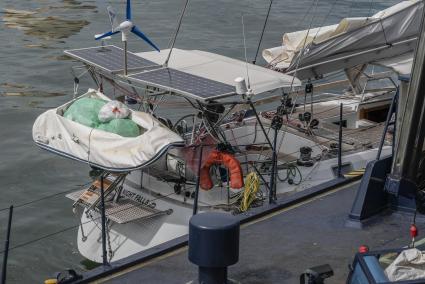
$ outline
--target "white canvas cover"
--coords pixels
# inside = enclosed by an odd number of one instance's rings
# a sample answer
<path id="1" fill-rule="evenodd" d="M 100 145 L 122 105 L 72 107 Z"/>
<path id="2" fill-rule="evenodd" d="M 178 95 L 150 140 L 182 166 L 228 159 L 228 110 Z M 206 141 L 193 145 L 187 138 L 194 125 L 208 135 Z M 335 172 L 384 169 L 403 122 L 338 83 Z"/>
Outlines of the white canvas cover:
<path id="1" fill-rule="evenodd" d="M 394 282 L 398 281 L 409 280 L 415 280 L 420 279 L 425 280 L 425 254 L 416 248 L 413 248 L 402 251 L 394 261 L 385 269 L 385 273 L 390 281 Z"/>
<path id="2" fill-rule="evenodd" d="M 385 59 L 372 62 L 372 64 L 373 64 L 386 67 L 391 69 L 395 72 L 400 75 L 407 75 L 411 74 L 413 63 L 413 55 L 412 53 L 408 53 L 395 57 L 391 58 L 387 58 Z"/>
<path id="3" fill-rule="evenodd" d="M 37 118 L 33 126 L 33 139 L 40 147 L 57 154 L 83 162 L 96 167 L 115 172 L 128 171 L 144 167 L 150 165 L 158 159 L 172 146 L 183 146 L 183 140 L 179 135 L 173 132 L 148 113 L 131 111 L 131 119 L 145 131 L 137 137 L 131 138 L 121 136 L 116 134 L 93 128 L 88 127 L 68 119 L 62 116 L 64 110 L 74 102 L 72 101 L 57 108 L 46 111 Z M 89 88 L 88 92 L 80 97 L 86 97 L 99 98 L 110 102 L 110 99 L 101 93 Z"/>
<path id="4" fill-rule="evenodd" d="M 394 57 L 414 50 L 420 26 L 423 7 L 423 0 L 410 0 L 401 2 L 370 17 L 356 18 L 345 18 L 339 24 L 311 29 L 292 33 L 288 33 L 283 36 L 282 46 L 264 50 L 262 55 L 270 65 L 291 74 L 298 68 L 296 76 L 302 79 L 311 78 L 323 74 L 377 60 Z M 305 49 L 301 50 L 305 43 Z"/>

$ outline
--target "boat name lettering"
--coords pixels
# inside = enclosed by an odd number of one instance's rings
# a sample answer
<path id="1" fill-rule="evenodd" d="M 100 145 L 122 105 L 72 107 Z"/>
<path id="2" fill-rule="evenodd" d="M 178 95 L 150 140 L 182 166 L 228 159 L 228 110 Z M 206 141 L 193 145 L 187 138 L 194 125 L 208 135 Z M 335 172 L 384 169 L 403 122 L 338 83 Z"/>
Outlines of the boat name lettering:
<path id="1" fill-rule="evenodd" d="M 149 199 L 141 195 L 128 190 L 126 190 L 124 189 L 121 194 L 130 199 L 146 206 L 148 206 L 153 208 L 155 207 L 155 203 L 154 203 Z"/>

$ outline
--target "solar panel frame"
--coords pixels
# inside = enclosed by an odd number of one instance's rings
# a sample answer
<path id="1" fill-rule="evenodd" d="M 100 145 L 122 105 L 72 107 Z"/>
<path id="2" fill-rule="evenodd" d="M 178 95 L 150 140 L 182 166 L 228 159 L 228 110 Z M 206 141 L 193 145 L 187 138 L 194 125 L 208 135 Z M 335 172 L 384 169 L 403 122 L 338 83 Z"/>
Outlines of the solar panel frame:
<path id="1" fill-rule="evenodd" d="M 183 96 L 201 101 L 208 101 L 232 96 L 236 94 L 235 87 L 224 83 L 188 73 L 176 69 L 165 67 L 156 69 L 150 70 L 130 75 L 128 78 L 133 81 L 147 85 L 157 87 L 161 89 L 179 94 Z M 168 82 L 164 83 L 166 75 L 168 75 Z M 172 82 L 174 77 L 174 86 Z M 202 85 L 193 85 L 197 83 Z M 196 89 L 190 87 L 196 87 Z M 208 91 L 205 93 L 202 91 Z"/>
<path id="2" fill-rule="evenodd" d="M 124 71 L 124 50 L 114 45 L 107 45 L 105 46 L 100 46 L 85 48 L 69 50 L 65 50 L 64 53 L 73 58 L 83 62 L 89 65 L 103 70 L 112 74 L 119 73 Z M 128 61 L 128 71 L 139 71 L 142 69 L 156 68 L 160 66 L 160 65 L 136 55 L 134 53 L 127 51 Z M 97 58 L 98 54 L 107 54 L 103 52 L 104 53 L 92 54 L 95 52 L 101 50 L 107 50 L 112 51 L 107 58 Z M 108 61 L 103 61 L 101 60 L 110 60 Z"/>

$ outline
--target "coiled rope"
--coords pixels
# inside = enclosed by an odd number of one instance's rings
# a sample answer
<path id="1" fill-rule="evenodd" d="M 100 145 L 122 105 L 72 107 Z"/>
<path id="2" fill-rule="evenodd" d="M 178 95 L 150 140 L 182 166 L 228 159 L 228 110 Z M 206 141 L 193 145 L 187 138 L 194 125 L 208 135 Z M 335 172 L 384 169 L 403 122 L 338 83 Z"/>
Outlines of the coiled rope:
<path id="1" fill-rule="evenodd" d="M 251 172 L 246 176 L 245 183 L 245 187 L 243 192 L 242 195 L 240 206 L 239 208 L 241 212 L 246 212 L 250 207 L 253 202 L 258 198 L 257 195 L 258 192 L 260 187 L 260 179 L 256 172 Z"/>

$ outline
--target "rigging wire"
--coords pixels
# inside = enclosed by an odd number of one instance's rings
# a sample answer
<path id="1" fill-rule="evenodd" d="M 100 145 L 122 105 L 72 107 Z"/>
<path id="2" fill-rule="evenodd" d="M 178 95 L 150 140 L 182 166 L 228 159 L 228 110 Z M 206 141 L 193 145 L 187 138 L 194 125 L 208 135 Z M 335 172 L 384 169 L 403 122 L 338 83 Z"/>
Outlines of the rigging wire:
<path id="1" fill-rule="evenodd" d="M 54 236 L 63 233 L 77 228 L 83 225 L 91 223 L 101 219 L 101 216 L 100 216 L 96 218 L 93 218 L 85 222 L 81 223 L 71 226 L 65 228 L 39 237 L 25 242 L 21 243 L 9 248 L 8 252 L 9 251 L 13 250 L 30 245 L 37 242 Z M 116 214 L 127 210 L 131 210 L 139 205 L 134 205 L 126 208 L 124 208 L 113 213 L 114 214 Z M 159 200 L 170 196 L 176 193 L 173 192 L 172 193 L 152 199 L 151 202 Z M 0 254 L 2 254 L 6 251 L 2 250 L 1 249 Z"/>
<path id="2" fill-rule="evenodd" d="M 314 9 L 313 16 L 309 24 L 309 25 L 306 36 L 305 36 L 302 48 L 298 57 L 297 60 L 295 71 L 295 73 L 293 74 L 290 86 L 290 91 L 294 91 L 293 85 L 298 70 L 299 64 L 303 55 L 308 36 L 316 14 L 319 0 L 315 0 L 314 5 Z M 298 97 L 298 93 L 297 93 L 290 113 L 287 119 L 291 118 L 295 110 L 296 104 Z M 278 148 L 276 149 L 280 149 L 282 145 L 288 125 L 286 124 L 285 123 L 285 128 L 281 137 Z M 267 135 L 269 134 L 271 128 L 269 128 Z"/>
<path id="3" fill-rule="evenodd" d="M 253 64 L 256 64 L 257 59 L 258 55 L 262 42 L 265 31 L 268 21 L 271 10 L 272 4 L 273 4 L 273 0 L 270 0 L 270 2 L 267 13 L 265 20 L 260 37 L 260 39 L 257 48 L 255 56 L 253 62 Z"/>
<path id="4" fill-rule="evenodd" d="M 303 45 L 300 52 L 298 57 L 297 60 L 295 71 L 293 75 L 290 87 L 291 91 L 295 90 L 293 88 L 294 81 L 297 74 L 300 62 L 303 55 L 304 55 L 305 47 L 306 46 L 308 37 L 313 23 L 316 16 L 317 9 L 319 0 L 316 0 L 314 5 L 314 9 L 313 16 L 309 24 L 309 25 L 306 36 L 305 36 L 304 40 Z M 296 102 L 297 96 L 295 100 L 294 105 L 291 111 L 291 116 L 296 104 Z"/>
<path id="5" fill-rule="evenodd" d="M 171 44 L 169 47 L 170 49 L 167 57 L 165 62 L 164 62 L 163 66 L 168 67 L 169 60 L 171 56 L 172 51 L 174 47 L 178 34 L 179 33 L 182 22 L 183 19 L 189 2 L 189 0 L 186 0 L 180 16 L 178 22 L 175 32 L 175 33 L 172 39 Z"/>
<path id="6" fill-rule="evenodd" d="M 91 181 L 76 187 L 75 187 L 68 189 L 64 191 L 59 192 L 49 195 L 45 196 L 41 198 L 26 202 L 16 205 L 14 205 L 15 210 L 17 208 L 23 207 L 36 203 L 52 198 L 60 195 L 68 193 L 75 190 L 79 189 L 88 185 L 93 182 Z M 9 208 L 9 207 L 5 208 L 0 209 L 0 212 L 2 212 L 10 209 Z"/>
<path id="7" fill-rule="evenodd" d="M 314 37 L 313 38 L 312 42 L 314 42 L 314 41 L 317 37 L 320 31 L 325 23 L 325 22 L 330 16 L 334 10 L 334 8 L 336 4 L 338 1 L 339 0 L 334 0 L 326 16 L 325 16 L 320 24 L 318 29 Z"/>
<path id="8" fill-rule="evenodd" d="M 371 12 L 372 14 L 372 10 L 374 6 L 374 0 L 370 0 L 370 4 L 369 8 L 368 17 L 371 17 L 372 16 Z"/>
<path id="9" fill-rule="evenodd" d="M 313 0 L 311 4 L 308 8 L 306 12 L 303 16 L 303 17 L 299 19 L 295 26 L 297 27 L 301 26 L 301 22 L 302 24 L 310 13 L 313 7 L 315 7 L 316 10 L 318 0 Z M 278 60 L 280 57 L 280 55 L 278 55 L 265 66 L 267 67 L 275 65 L 276 65 L 283 61 L 284 60 Z M 283 52 L 283 45 L 281 45 L 282 51 L 280 52 Z M 310 21 L 310 25 L 311 27 L 311 23 Z M 314 16 L 314 13 L 313 14 Z"/>

